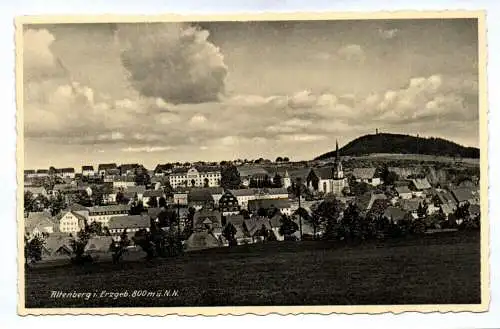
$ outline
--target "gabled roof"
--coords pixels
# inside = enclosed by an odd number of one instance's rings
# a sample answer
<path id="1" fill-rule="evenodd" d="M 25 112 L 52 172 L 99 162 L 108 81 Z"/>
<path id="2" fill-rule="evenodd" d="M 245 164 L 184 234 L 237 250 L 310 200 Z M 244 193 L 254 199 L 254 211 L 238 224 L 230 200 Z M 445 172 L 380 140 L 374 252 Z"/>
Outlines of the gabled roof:
<path id="1" fill-rule="evenodd" d="M 420 204 L 423 204 L 424 200 L 425 199 L 418 198 L 414 198 L 416 199 L 410 199 L 400 200 L 401 208 L 404 210 L 408 211 L 412 211 L 412 212 L 417 210 Z"/>
<path id="2" fill-rule="evenodd" d="M 195 188 L 190 190 L 187 197 L 188 197 L 188 202 L 214 202 L 214 199 L 211 193 L 208 189 L 200 188 Z"/>
<path id="3" fill-rule="evenodd" d="M 412 182 L 413 184 L 417 190 L 423 190 L 430 189 L 431 187 L 430 183 L 428 182 L 427 178 L 420 178 L 418 179 L 412 179 Z"/>
<path id="4" fill-rule="evenodd" d="M 47 169 L 38 169 L 37 172 L 37 174 L 48 174 L 49 170 Z"/>
<path id="5" fill-rule="evenodd" d="M 33 194 L 45 194 L 46 192 L 45 188 L 43 187 L 24 187 L 24 192 L 29 192 Z"/>
<path id="6" fill-rule="evenodd" d="M 376 169 L 377 168 L 369 167 L 367 168 L 354 168 L 352 172 L 352 174 L 355 178 L 360 179 L 371 179 L 375 177 Z"/>
<path id="7" fill-rule="evenodd" d="M 262 167 L 258 166 L 238 166 L 237 168 L 238 172 L 242 178 L 257 175 L 269 175 L 269 172 Z"/>
<path id="8" fill-rule="evenodd" d="M 73 168 L 62 168 L 58 170 L 61 172 L 59 173 L 74 173 L 75 171 L 75 169 Z"/>
<path id="9" fill-rule="evenodd" d="M 84 249 L 86 251 L 84 252 L 95 251 L 106 252 L 110 250 L 111 245 L 113 242 L 113 238 L 110 236 L 94 236 L 96 237 L 91 237 L 88 241 Z"/>
<path id="10" fill-rule="evenodd" d="M 122 230 L 126 228 L 129 229 L 138 228 L 138 229 L 142 228 L 146 228 L 150 227 L 150 220 L 149 216 L 137 215 L 128 215 L 126 216 L 121 216 L 111 217 L 108 224 L 108 229 L 120 229 Z"/>
<path id="11" fill-rule="evenodd" d="M 61 247 L 64 247 L 68 249 L 68 250 L 72 250 L 71 245 L 72 238 L 70 237 L 68 233 L 51 233 L 45 240 L 45 242 L 44 247 L 48 254 L 52 255 L 56 253 Z"/>
<path id="12" fill-rule="evenodd" d="M 25 231 L 30 232 L 37 227 L 39 228 L 50 227 L 54 228 L 55 224 L 55 223 L 51 217 L 47 212 L 30 212 L 24 221 Z"/>
<path id="13" fill-rule="evenodd" d="M 209 220 L 212 224 L 213 225 L 220 227 L 222 226 L 222 217 L 220 212 L 215 210 L 211 210 L 201 209 L 203 210 L 197 212 L 194 214 L 193 223 L 196 228 L 196 226 L 200 226 L 207 220 Z"/>
<path id="14" fill-rule="evenodd" d="M 323 167 L 319 168 L 313 168 L 312 170 L 316 176 L 320 179 L 324 180 L 333 179 L 334 177 L 334 168 L 332 167 Z"/>
<path id="15" fill-rule="evenodd" d="M 395 221 L 403 220 L 407 215 L 407 212 L 397 207 L 395 207 L 391 206 L 387 208 L 383 216 L 389 219 L 391 219 Z"/>
<path id="16" fill-rule="evenodd" d="M 130 209 L 130 205 L 125 205 L 119 204 L 117 205 L 95 206 L 87 208 L 89 209 L 90 214 L 106 212 L 115 211 L 124 212 L 128 212 Z"/>
<path id="17" fill-rule="evenodd" d="M 99 164 L 98 166 L 98 170 L 100 171 L 102 170 L 117 169 L 117 164 L 115 163 L 107 163 L 105 164 Z"/>
<path id="18" fill-rule="evenodd" d="M 24 174 L 26 175 L 27 174 L 34 174 L 37 172 L 34 170 L 24 170 Z"/>
<path id="19" fill-rule="evenodd" d="M 456 205 L 456 201 L 453 195 L 447 190 L 439 190 L 441 191 L 437 191 L 436 194 L 442 204 L 450 204 L 454 206 Z"/>
<path id="20" fill-rule="evenodd" d="M 468 201 L 476 199 L 475 198 L 475 197 L 472 190 L 469 188 L 463 187 L 465 188 L 457 188 L 451 189 L 451 192 L 457 201 L 458 202 Z"/>
<path id="21" fill-rule="evenodd" d="M 249 211 L 252 211 L 257 210 L 261 208 L 267 209 L 273 207 L 274 207 L 278 209 L 283 209 L 290 208 L 291 206 L 289 199 L 258 199 L 254 200 L 249 200 L 248 203 L 248 207 Z"/>
<path id="22" fill-rule="evenodd" d="M 249 235 L 250 236 L 254 236 L 263 226 L 267 229 L 271 231 L 272 227 L 269 219 L 264 217 L 252 217 L 252 218 L 244 220 L 244 225 Z"/>
<path id="23" fill-rule="evenodd" d="M 125 188 L 125 192 L 141 194 L 143 194 L 146 190 L 145 186 L 141 186 L 143 185 L 139 186 L 129 186 Z"/>
<path id="24" fill-rule="evenodd" d="M 411 193 L 411 190 L 407 187 L 409 186 L 398 186 L 394 188 L 396 189 L 395 190 L 399 195 L 403 194 L 407 194 Z"/>
<path id="25" fill-rule="evenodd" d="M 235 226 L 239 225 L 243 225 L 245 219 L 244 219 L 243 215 L 228 215 L 230 216 L 226 216 L 226 224 L 229 223 L 233 224 Z"/>
<path id="26" fill-rule="evenodd" d="M 94 169 L 94 167 L 92 166 L 82 166 L 82 171 L 93 171 Z"/>

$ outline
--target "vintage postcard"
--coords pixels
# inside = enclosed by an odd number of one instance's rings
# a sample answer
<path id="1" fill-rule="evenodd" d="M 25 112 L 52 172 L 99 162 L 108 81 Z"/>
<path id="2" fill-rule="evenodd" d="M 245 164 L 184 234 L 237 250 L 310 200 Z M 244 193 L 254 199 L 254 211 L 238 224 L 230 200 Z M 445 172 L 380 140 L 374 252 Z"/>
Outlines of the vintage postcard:
<path id="1" fill-rule="evenodd" d="M 108 314 L 181 315 L 418 312 L 482 312 L 489 309 L 486 37 L 485 12 L 447 12 L 310 13 L 207 16 L 127 16 L 19 17 L 16 21 L 17 73 L 19 314 Z"/>

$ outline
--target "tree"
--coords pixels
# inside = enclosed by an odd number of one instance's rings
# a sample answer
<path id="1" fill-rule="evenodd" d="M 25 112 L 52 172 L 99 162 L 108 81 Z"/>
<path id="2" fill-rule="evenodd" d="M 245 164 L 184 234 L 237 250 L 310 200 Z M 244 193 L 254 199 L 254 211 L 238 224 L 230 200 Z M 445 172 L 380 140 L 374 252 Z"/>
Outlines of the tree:
<path id="1" fill-rule="evenodd" d="M 114 263 L 118 263 L 121 259 L 123 255 L 127 252 L 127 248 L 130 244 L 130 240 L 127 233 L 127 228 L 125 228 L 120 236 L 120 240 L 118 241 L 113 241 L 110 248 L 112 253 L 112 258 Z"/>
<path id="2" fill-rule="evenodd" d="M 339 225 L 339 220 L 341 212 L 341 206 L 340 202 L 336 199 L 327 199 L 320 203 L 316 204 L 312 207 L 312 214 L 309 218 L 314 230 L 314 235 L 318 234 L 317 233 L 319 229 L 325 229 L 324 236 L 327 239 L 336 239 L 338 235 Z"/>
<path id="3" fill-rule="evenodd" d="M 241 180 L 240 175 L 237 169 L 234 165 L 230 164 L 231 165 L 224 166 L 221 170 L 221 186 L 225 189 L 238 189 L 241 184 Z"/>
<path id="4" fill-rule="evenodd" d="M 209 180 L 210 179 L 206 178 L 204 180 L 204 187 L 207 188 L 209 187 Z"/>
<path id="5" fill-rule="evenodd" d="M 92 205 L 97 206 L 103 205 L 104 203 L 104 191 L 102 186 L 100 185 L 92 185 L 91 187 L 92 193 L 90 197 L 91 197 Z"/>
<path id="6" fill-rule="evenodd" d="M 297 232 L 299 228 L 297 223 L 296 223 L 289 217 L 285 215 L 283 215 L 281 219 L 281 225 L 279 229 L 279 231 L 280 235 L 284 236 L 285 240 L 291 240 L 292 235 L 296 232 Z"/>
<path id="7" fill-rule="evenodd" d="M 167 206 L 167 202 L 165 198 L 165 196 L 164 198 L 163 196 L 159 198 L 158 202 L 158 206 L 164 208 L 168 207 Z"/>
<path id="8" fill-rule="evenodd" d="M 283 162 L 283 158 L 280 156 L 278 156 L 275 161 L 277 163 Z"/>
<path id="9" fill-rule="evenodd" d="M 83 206 L 88 207 L 92 206 L 92 200 L 90 196 L 88 195 L 86 191 L 83 191 L 81 190 L 77 192 L 72 198 L 73 203 L 77 203 Z"/>
<path id="10" fill-rule="evenodd" d="M 399 178 L 397 174 L 389 170 L 388 166 L 386 165 L 383 166 L 381 173 L 381 177 L 383 181 L 384 184 L 388 186 L 390 185 L 394 185 L 394 184 Z"/>
<path id="11" fill-rule="evenodd" d="M 224 228 L 222 234 L 229 244 L 229 246 L 233 246 L 237 245 L 237 241 L 235 237 L 237 231 L 233 224 L 231 223 L 227 223 Z"/>
<path id="12" fill-rule="evenodd" d="M 144 211 L 145 210 L 142 201 L 137 201 L 132 204 L 130 211 L 130 215 L 141 215 Z"/>
<path id="13" fill-rule="evenodd" d="M 283 162 L 289 162 L 290 161 L 289 157 L 284 157 L 283 160 Z"/>
<path id="14" fill-rule="evenodd" d="M 148 207 L 153 208 L 159 207 L 158 206 L 158 200 L 157 198 L 153 196 L 152 198 L 151 196 L 147 202 Z"/>
<path id="15" fill-rule="evenodd" d="M 34 205 L 35 199 L 33 195 L 30 191 L 25 191 L 24 194 L 24 211 L 27 212 L 33 212 Z"/>
<path id="16" fill-rule="evenodd" d="M 150 182 L 150 177 L 147 171 L 143 166 L 140 166 L 134 169 L 135 178 L 135 181 L 136 185 L 143 185 L 145 186 L 150 185 L 151 181 Z"/>
<path id="17" fill-rule="evenodd" d="M 427 214 L 428 206 L 424 203 L 425 204 L 419 203 L 417 210 L 417 214 L 418 218 L 425 218 Z"/>
<path id="18" fill-rule="evenodd" d="M 66 208 L 66 203 L 64 198 L 59 192 L 56 196 L 52 196 L 49 200 L 49 208 L 52 216 L 56 216 L 58 214 L 62 211 L 62 209 Z"/>
<path id="19" fill-rule="evenodd" d="M 27 263 L 31 263 L 39 261 L 42 259 L 42 252 L 45 241 L 44 237 L 40 235 L 36 235 L 30 239 L 26 236 L 25 237 L 25 248 L 24 246 L 25 262 Z"/>

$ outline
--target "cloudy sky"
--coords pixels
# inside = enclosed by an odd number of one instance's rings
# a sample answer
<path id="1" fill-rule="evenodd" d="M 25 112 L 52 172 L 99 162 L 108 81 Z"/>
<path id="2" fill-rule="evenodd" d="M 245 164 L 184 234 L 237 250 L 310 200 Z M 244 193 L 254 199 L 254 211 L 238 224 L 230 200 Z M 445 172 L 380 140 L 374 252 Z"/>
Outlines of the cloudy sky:
<path id="1" fill-rule="evenodd" d="M 225 159 L 288 156 L 293 160 L 310 159 L 333 148 L 337 138 L 340 145 L 375 130 L 443 137 L 468 146 L 478 146 L 478 90 L 477 21 L 462 19 L 434 20 L 267 22 L 226 22 L 135 24 L 70 24 L 25 26 L 23 49 L 24 85 L 25 168 L 76 166 L 106 162 L 140 162 L 148 166 L 171 161 L 221 160 Z"/>

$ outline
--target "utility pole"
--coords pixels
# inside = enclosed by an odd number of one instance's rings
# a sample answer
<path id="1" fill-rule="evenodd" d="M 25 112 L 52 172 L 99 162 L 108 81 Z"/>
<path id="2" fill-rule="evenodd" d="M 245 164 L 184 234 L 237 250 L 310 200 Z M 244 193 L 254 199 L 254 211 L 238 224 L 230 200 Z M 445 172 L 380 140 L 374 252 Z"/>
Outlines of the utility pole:
<path id="1" fill-rule="evenodd" d="M 300 240 L 302 240 L 303 233 L 302 228 L 302 224 L 301 207 L 301 179 L 299 178 L 297 178 L 297 186 L 298 190 L 297 191 L 299 207 L 298 213 L 299 217 L 299 224 Z"/>
<path id="2" fill-rule="evenodd" d="M 181 218 L 180 220 L 180 204 L 178 199 L 177 202 L 177 208 L 178 224 L 178 234 L 180 237 L 181 232 L 180 225 Z"/>

